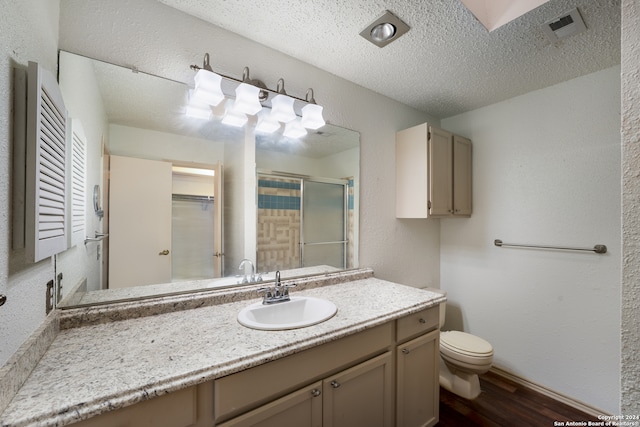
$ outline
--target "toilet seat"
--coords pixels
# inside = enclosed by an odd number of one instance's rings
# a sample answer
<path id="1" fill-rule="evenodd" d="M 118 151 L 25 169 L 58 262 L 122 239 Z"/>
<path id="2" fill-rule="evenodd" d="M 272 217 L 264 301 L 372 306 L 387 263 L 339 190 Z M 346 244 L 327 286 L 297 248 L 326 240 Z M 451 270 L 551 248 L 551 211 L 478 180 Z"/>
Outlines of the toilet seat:
<path id="1" fill-rule="evenodd" d="M 451 359 L 471 365 L 483 365 L 492 364 L 493 348 L 489 342 L 481 338 L 471 334 L 459 331 L 448 331 L 441 333 L 440 340 L 440 349 L 441 353 L 445 359 Z"/>

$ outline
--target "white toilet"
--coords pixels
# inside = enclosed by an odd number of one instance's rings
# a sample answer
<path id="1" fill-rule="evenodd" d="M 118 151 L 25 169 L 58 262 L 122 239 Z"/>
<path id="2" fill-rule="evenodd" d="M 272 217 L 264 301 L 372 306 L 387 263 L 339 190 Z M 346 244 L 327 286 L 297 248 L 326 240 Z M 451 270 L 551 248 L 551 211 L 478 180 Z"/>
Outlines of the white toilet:
<path id="1" fill-rule="evenodd" d="M 468 333 L 457 331 L 446 331 L 440 333 L 440 375 L 439 382 L 442 387 L 466 399 L 475 399 L 480 393 L 480 387 L 478 375 L 486 372 L 491 368 L 493 357 L 493 346 L 484 339 Z M 443 325 L 445 317 L 445 303 L 440 303 L 440 329 Z"/>

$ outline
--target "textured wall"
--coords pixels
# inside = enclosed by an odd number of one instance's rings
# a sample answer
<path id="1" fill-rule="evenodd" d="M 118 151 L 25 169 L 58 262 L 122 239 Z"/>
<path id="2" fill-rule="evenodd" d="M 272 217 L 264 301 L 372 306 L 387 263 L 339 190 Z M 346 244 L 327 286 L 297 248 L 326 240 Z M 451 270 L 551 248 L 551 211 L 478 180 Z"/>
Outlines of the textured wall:
<path id="1" fill-rule="evenodd" d="M 51 72 L 56 73 L 59 5 L 59 0 L 28 0 L 24 1 L 0 0 L 0 56 L 0 271 L 0 293 L 8 296 L 8 302 L 0 308 L 0 366 L 4 363 L 22 343 L 41 323 L 45 317 L 45 300 L 46 282 L 54 278 L 52 262 L 48 259 L 35 264 L 24 261 L 24 250 L 11 250 L 11 201 L 12 139 L 13 135 L 12 122 L 13 79 L 12 75 L 14 66 L 25 70 L 29 61 L 36 61 Z"/>
<path id="2" fill-rule="evenodd" d="M 623 148 L 622 167 L 623 197 L 622 201 L 623 223 L 622 324 L 622 357 L 621 364 L 622 394 L 621 405 L 623 413 L 631 415 L 640 414 L 640 248 L 640 151 L 640 60 L 640 5 L 637 0 L 623 0 L 622 7 L 622 140 Z"/>
<path id="3" fill-rule="evenodd" d="M 619 375 L 620 343 L 619 339 L 621 242 L 620 237 L 620 68 L 615 67 L 441 121 L 444 127 L 471 138 L 474 144 L 474 213 L 470 219 L 441 221 L 441 288 L 448 291 L 447 328 L 469 330 L 493 343 L 497 366 L 616 415 L 619 411 Z M 500 248 L 493 246 L 494 238 L 507 242 L 591 247 L 599 242 L 608 245 L 608 254 L 581 253 Z"/>

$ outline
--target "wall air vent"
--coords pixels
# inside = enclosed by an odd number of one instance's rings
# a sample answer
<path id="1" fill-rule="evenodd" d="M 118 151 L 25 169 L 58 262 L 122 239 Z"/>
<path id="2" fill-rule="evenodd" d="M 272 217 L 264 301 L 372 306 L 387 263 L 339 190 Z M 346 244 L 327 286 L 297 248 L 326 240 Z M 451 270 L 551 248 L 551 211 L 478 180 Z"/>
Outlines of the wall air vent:
<path id="1" fill-rule="evenodd" d="M 36 63 L 30 61 L 27 70 L 15 68 L 14 131 L 14 179 L 13 248 L 24 248 L 27 259 L 37 262 L 67 249 L 66 203 L 67 157 L 67 112 L 55 76 Z"/>
<path id="2" fill-rule="evenodd" d="M 551 42 L 556 42 L 578 34 L 586 30 L 586 27 L 577 8 L 563 14 L 563 15 L 548 22 L 543 25 L 543 30 Z"/>

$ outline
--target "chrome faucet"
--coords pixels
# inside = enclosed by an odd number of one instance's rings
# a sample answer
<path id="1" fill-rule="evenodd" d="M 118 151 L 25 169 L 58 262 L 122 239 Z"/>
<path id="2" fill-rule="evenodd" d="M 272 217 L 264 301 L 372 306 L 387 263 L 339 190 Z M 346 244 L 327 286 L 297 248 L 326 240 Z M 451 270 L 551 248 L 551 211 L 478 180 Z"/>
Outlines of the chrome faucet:
<path id="1" fill-rule="evenodd" d="M 255 280 L 255 269 L 254 265 L 252 261 L 248 259 L 243 259 L 240 263 L 238 268 L 242 275 L 243 276 L 242 283 L 247 283 L 254 282 Z M 249 278 L 247 276 L 245 270 L 245 263 L 249 263 L 251 267 L 251 274 Z"/>
<path id="2" fill-rule="evenodd" d="M 290 301 L 289 289 L 296 286 L 296 284 L 281 284 L 280 271 L 276 271 L 276 280 L 273 288 L 267 287 L 262 288 L 258 289 L 258 294 L 264 294 L 263 299 L 263 304 L 270 304 L 282 302 Z"/>

